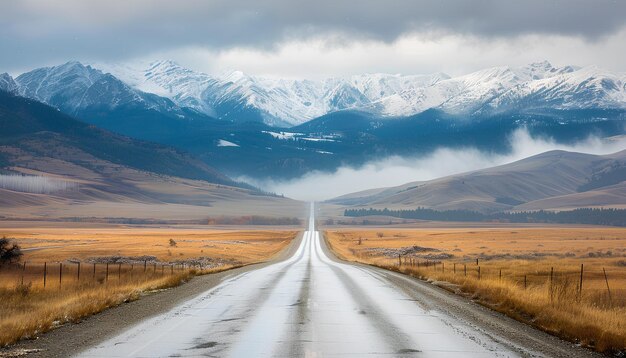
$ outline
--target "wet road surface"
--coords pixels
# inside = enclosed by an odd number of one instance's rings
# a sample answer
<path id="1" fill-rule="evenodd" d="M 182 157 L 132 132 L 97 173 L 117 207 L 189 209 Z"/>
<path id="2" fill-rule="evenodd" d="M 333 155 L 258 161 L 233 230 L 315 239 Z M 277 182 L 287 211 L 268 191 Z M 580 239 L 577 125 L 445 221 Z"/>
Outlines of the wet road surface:
<path id="1" fill-rule="evenodd" d="M 405 286 L 412 287 L 412 279 L 365 266 L 339 262 L 332 258 L 314 226 L 314 211 L 312 206 L 309 225 L 294 255 L 284 261 L 229 278 L 217 286 L 161 315 L 151 318 L 80 354 L 80 357 L 288 357 L 367 356 L 406 357 L 492 357 L 543 356 L 541 352 L 503 338 L 491 328 L 479 327 L 444 310 L 438 310 L 434 304 L 411 294 Z"/>

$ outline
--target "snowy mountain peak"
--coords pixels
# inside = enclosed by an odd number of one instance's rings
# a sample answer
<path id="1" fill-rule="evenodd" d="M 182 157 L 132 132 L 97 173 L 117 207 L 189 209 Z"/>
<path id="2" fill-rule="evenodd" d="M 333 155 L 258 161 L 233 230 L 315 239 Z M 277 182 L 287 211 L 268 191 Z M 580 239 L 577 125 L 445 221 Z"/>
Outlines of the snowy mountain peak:
<path id="1" fill-rule="evenodd" d="M 77 61 L 71 61 L 58 66 L 40 68 L 20 75 L 16 79 L 20 95 L 41 101 L 76 116 L 86 110 L 103 109 L 111 110 L 121 107 L 130 107 L 148 109 L 155 109 L 166 112 L 172 110 L 173 103 L 160 97 L 145 93 L 132 87 L 132 84 L 124 82 L 108 72 L 104 72 L 89 65 L 84 65 Z"/>
<path id="2" fill-rule="evenodd" d="M 541 61 L 543 62 L 538 62 L 532 63 L 524 67 L 524 69 L 526 69 L 531 73 L 536 74 L 534 73 L 540 74 L 540 77 L 543 77 L 544 74 L 550 72 L 554 71 L 555 69 L 550 62 L 546 61 Z"/>
<path id="3" fill-rule="evenodd" d="M 235 83 L 245 81 L 251 82 L 252 81 L 251 77 L 246 75 L 244 72 L 236 70 L 232 70 L 223 74 L 220 78 L 222 81 Z"/>
<path id="4" fill-rule="evenodd" d="M 16 94 L 18 93 L 18 88 L 17 84 L 12 77 L 7 73 L 3 73 L 1 74 L 0 75 L 0 91 L 4 91 L 9 93 Z"/>
<path id="5" fill-rule="evenodd" d="M 16 83 L 18 84 L 20 95 L 38 100 L 69 112 L 73 113 L 82 100 L 82 96 L 99 78 L 103 76 L 102 72 L 89 66 L 85 66 L 77 61 L 72 61 L 57 66 L 40 68 L 23 74 L 16 78 Z"/>

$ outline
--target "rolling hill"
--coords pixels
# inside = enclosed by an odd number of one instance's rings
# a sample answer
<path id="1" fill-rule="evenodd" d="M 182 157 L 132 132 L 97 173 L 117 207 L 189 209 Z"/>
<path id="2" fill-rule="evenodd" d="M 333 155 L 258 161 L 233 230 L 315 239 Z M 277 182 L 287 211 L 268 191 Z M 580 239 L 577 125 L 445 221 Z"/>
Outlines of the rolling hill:
<path id="1" fill-rule="evenodd" d="M 402 209 L 429 208 L 437 210 L 467 210 L 488 213 L 502 211 L 509 211 L 549 209 L 559 210 L 586 207 L 626 207 L 626 150 L 610 155 L 593 155 L 562 151 L 550 151 L 509 164 L 422 182 L 413 182 L 397 187 L 376 189 L 350 194 L 333 199 L 330 203 L 352 207 Z"/>
<path id="2" fill-rule="evenodd" d="M 18 174 L 45 178 L 55 182 L 70 183 L 66 189 L 47 192 L 36 192 L 0 186 L 0 216 L 6 218 L 50 219 L 57 218 L 88 218 L 201 219 L 213 215 L 251 215 L 263 208 L 268 215 L 282 215 L 300 206 L 294 201 L 265 194 L 245 184 L 235 182 L 203 162 L 173 148 L 158 144 L 140 141 L 108 132 L 72 118 L 53 108 L 39 102 L 0 91 L 0 172 L 4 175 Z"/>

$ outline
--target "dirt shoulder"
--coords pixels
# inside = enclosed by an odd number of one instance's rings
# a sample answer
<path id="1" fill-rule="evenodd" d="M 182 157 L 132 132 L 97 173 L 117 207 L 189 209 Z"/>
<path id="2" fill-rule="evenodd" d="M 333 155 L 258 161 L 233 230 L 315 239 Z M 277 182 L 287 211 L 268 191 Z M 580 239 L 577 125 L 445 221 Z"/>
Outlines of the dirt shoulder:
<path id="1" fill-rule="evenodd" d="M 79 323 L 67 324 L 41 335 L 36 339 L 21 341 L 7 348 L 0 349 L 0 357 L 15 357 L 25 355 L 29 357 L 68 357 L 76 354 L 118 334 L 144 320 L 169 311 L 181 303 L 217 286 L 226 279 L 249 271 L 254 270 L 285 260 L 294 254 L 303 238 L 301 232 L 290 244 L 274 257 L 268 261 L 221 272 L 195 277 L 187 283 L 173 288 L 145 294 L 140 299 L 108 309 L 98 314 L 82 319 Z"/>

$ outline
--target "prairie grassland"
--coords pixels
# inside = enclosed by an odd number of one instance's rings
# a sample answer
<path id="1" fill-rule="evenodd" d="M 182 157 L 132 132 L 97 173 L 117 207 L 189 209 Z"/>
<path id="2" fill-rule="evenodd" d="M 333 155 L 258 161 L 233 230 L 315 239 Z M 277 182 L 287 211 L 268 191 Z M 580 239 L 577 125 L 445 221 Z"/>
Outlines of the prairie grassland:
<path id="1" fill-rule="evenodd" d="M 142 293 L 175 286 L 188 280 L 195 275 L 211 273 L 243 265 L 266 261 L 286 247 L 296 235 L 295 231 L 247 231 L 157 228 L 39 228 L 0 228 L 0 236 L 12 237 L 23 248 L 24 256 L 20 265 L 0 267 L 0 299 L 3 303 L 0 307 L 0 347 L 25 338 L 30 338 L 64 323 L 78 321 L 82 318 L 119 304 L 139 298 Z M 140 260 L 150 257 L 149 263 Z M 44 287 L 44 270 L 46 274 Z"/>
<path id="2" fill-rule="evenodd" d="M 297 231 L 257 230 L 220 230 L 180 227 L 153 228 L 149 227 L 114 227 L 108 226 L 100 228 L 86 228 L 80 227 L 60 228 L 56 227 L 10 228 L 0 228 L 0 236 L 13 237 L 23 250 L 25 254 L 24 260 L 30 263 L 41 263 L 46 261 L 85 260 L 92 258 L 111 256 L 141 256 L 146 255 L 155 256 L 157 260 L 165 262 L 183 261 L 204 256 L 239 262 L 243 264 L 262 261 L 277 253 L 295 237 Z M 170 239 L 174 240 L 175 245 L 170 244 Z"/>
<path id="3" fill-rule="evenodd" d="M 456 293 L 469 297 L 486 306 L 556 335 L 602 352 L 617 352 L 626 350 L 626 229 L 593 227 L 516 228 L 429 229 L 333 230 L 325 234 L 331 249 L 343 259 L 365 263 L 404 273 L 427 280 Z M 583 285 L 580 291 L 580 277 L 581 263 L 583 266 Z"/>

